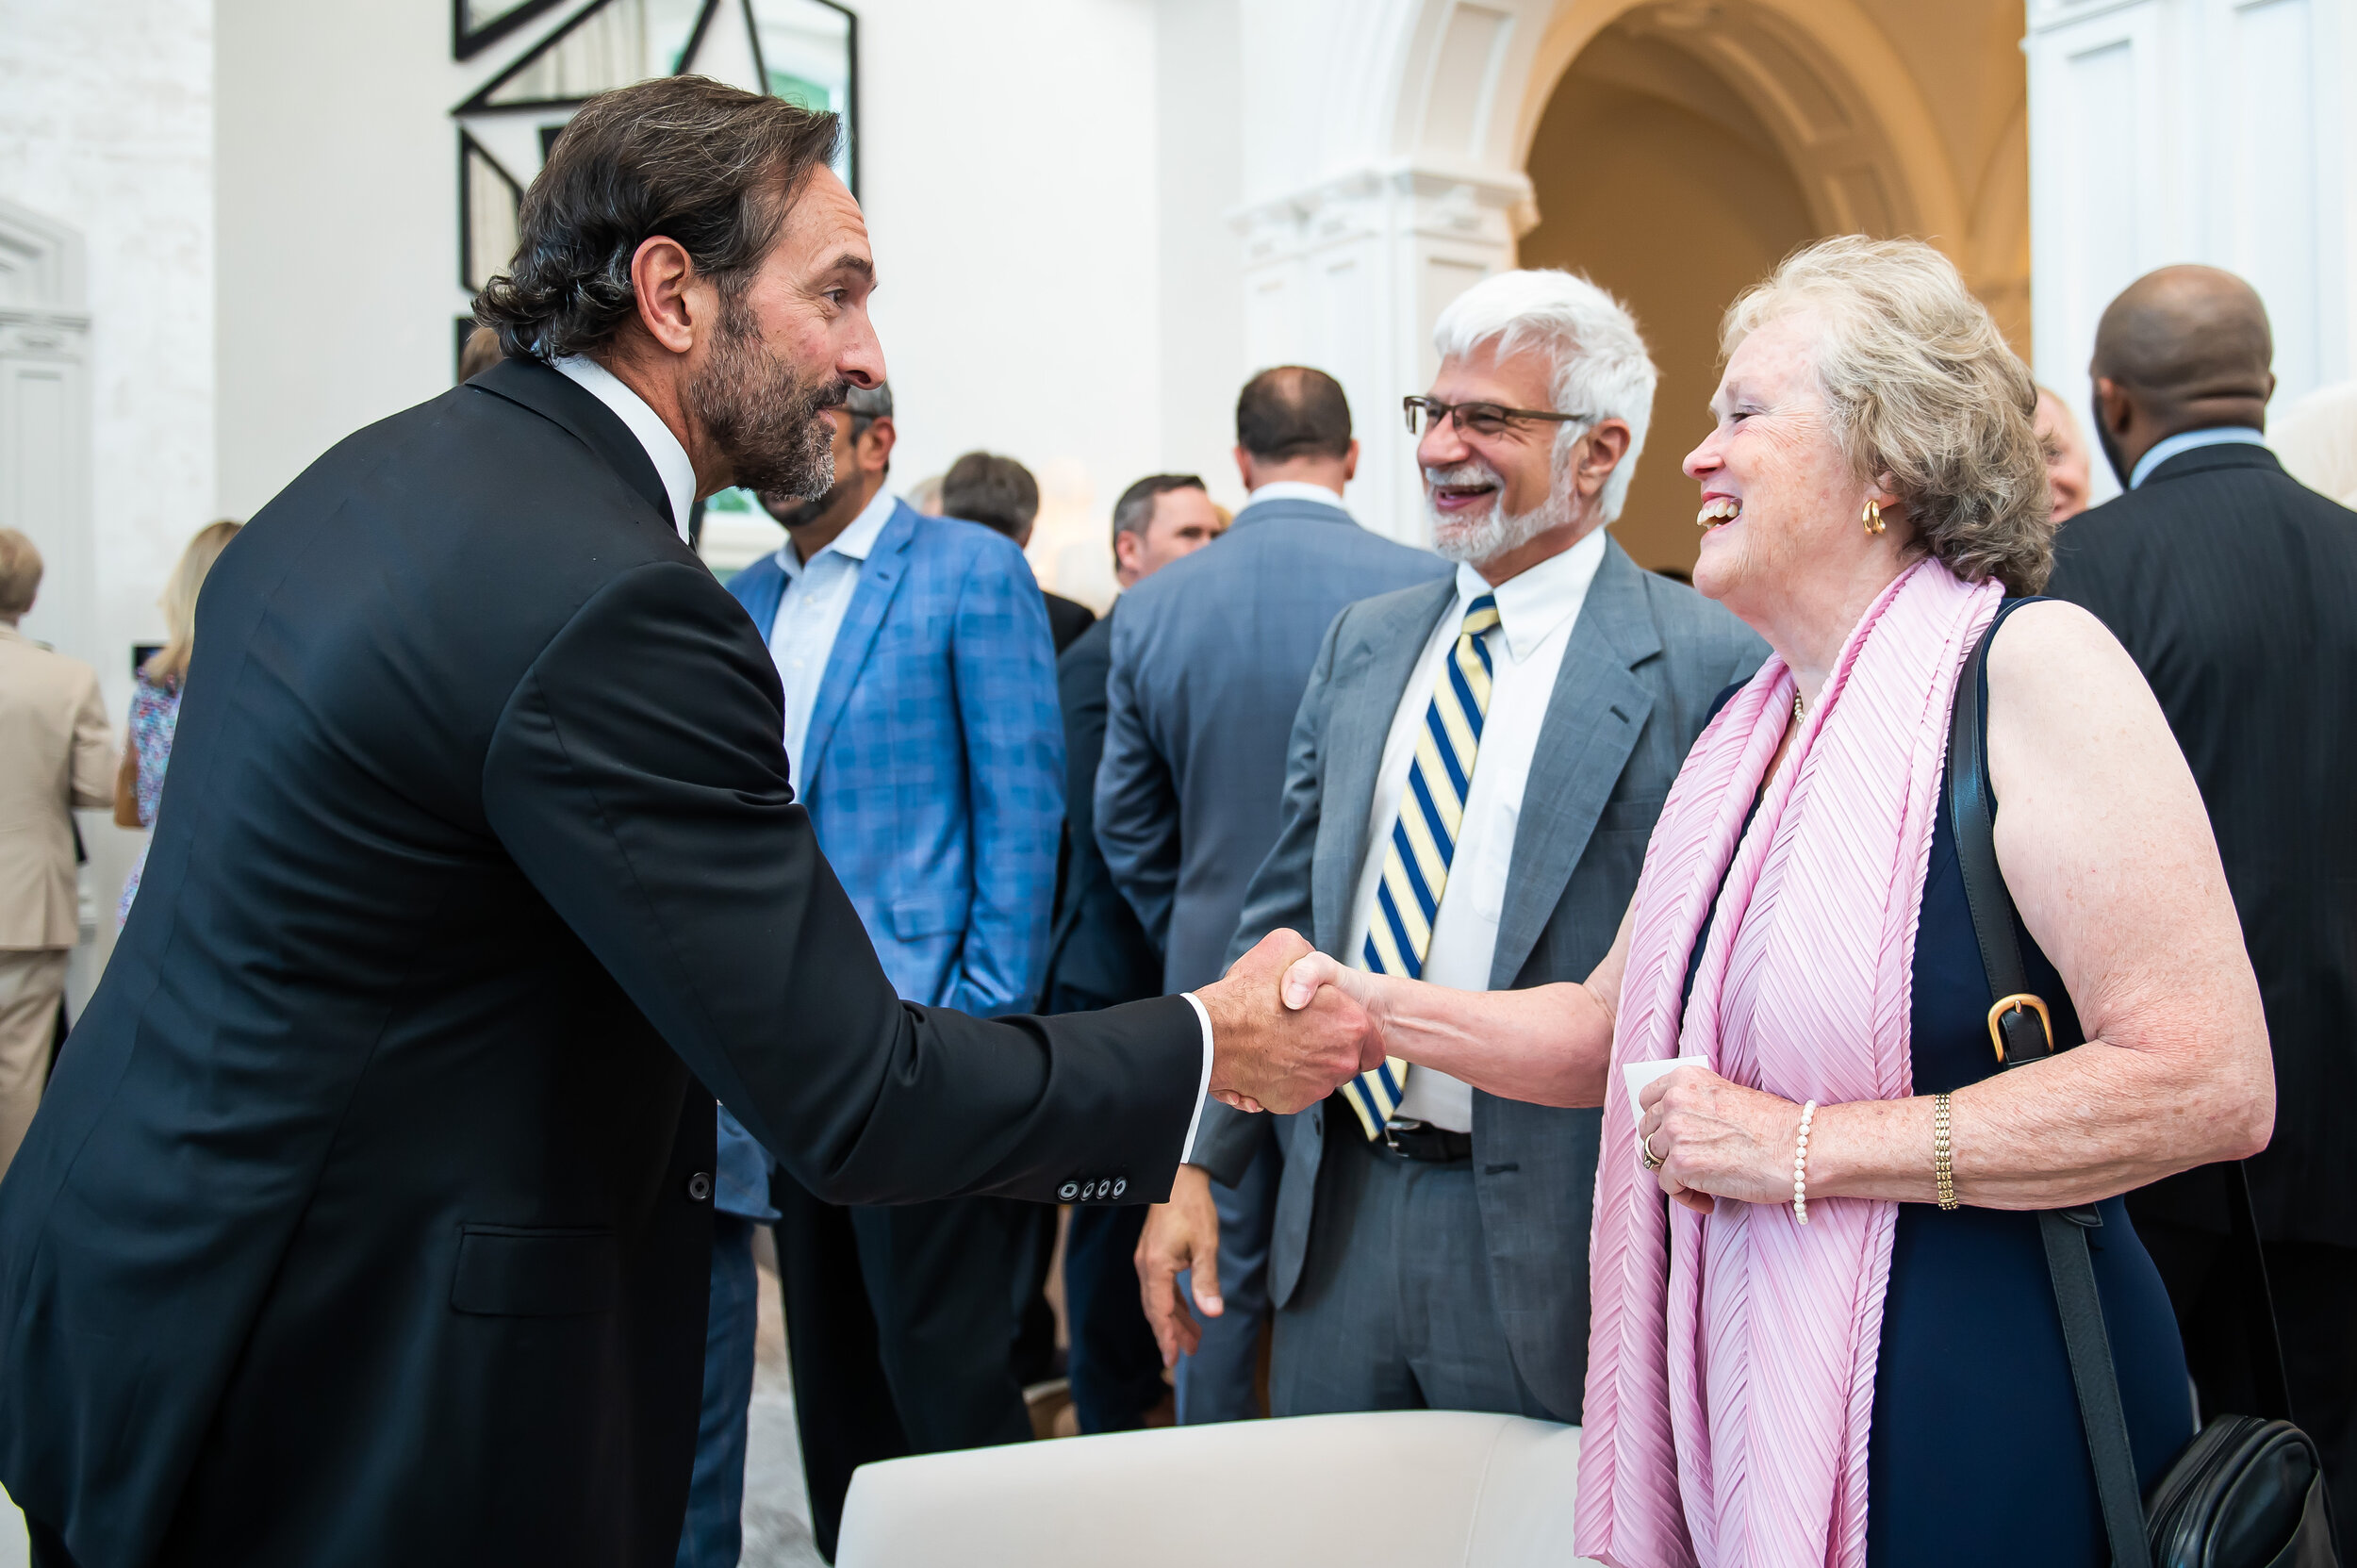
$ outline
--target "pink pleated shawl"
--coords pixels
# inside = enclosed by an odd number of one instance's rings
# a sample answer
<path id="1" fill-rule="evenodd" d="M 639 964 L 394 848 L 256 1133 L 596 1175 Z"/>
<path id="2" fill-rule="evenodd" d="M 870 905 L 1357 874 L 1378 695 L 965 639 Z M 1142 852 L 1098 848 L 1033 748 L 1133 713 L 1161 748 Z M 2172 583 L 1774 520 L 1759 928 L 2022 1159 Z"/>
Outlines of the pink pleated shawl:
<path id="1" fill-rule="evenodd" d="M 1904 571 L 1860 619 L 1746 834 L 1744 819 L 1792 715 L 1794 677 L 1772 656 L 1702 734 L 1672 788 L 1644 861 L 1607 1096 L 1591 1252 L 1592 1312 L 1574 1550 L 1618 1568 L 1864 1568 L 1869 1430 L 1896 1205 L 1865 1199 L 1814 1198 L 1805 1229 L 1781 1206 L 1722 1200 L 1708 1218 L 1665 1200 L 1640 1161 L 1621 1065 L 1676 1055 L 1697 1060 L 1735 1082 L 1821 1105 L 1910 1095 L 1910 971 L 1953 691 L 1960 666 L 2003 597 L 1996 583 L 1972 587 L 1930 560 Z M 1679 1028 L 1689 954 L 1716 897 L 1719 907 Z"/>

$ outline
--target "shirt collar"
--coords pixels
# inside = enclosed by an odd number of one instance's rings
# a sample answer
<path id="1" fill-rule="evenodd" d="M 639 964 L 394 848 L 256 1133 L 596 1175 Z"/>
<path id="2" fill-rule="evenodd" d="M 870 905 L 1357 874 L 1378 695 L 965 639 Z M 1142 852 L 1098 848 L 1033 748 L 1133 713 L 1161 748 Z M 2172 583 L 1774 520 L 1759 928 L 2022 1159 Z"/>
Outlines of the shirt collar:
<path id="1" fill-rule="evenodd" d="M 673 525 L 684 541 L 687 538 L 690 513 L 695 500 L 696 479 L 691 461 L 683 445 L 658 414 L 636 393 L 603 366 L 584 355 L 554 359 L 552 366 L 599 399 L 618 417 L 638 439 L 660 477 L 671 505 Z"/>
<path id="2" fill-rule="evenodd" d="M 1349 515 L 1352 511 L 1343 496 L 1322 486 L 1301 481 L 1275 481 L 1249 491 L 1245 499 L 1246 508 L 1267 501 L 1304 501 L 1334 507 Z"/>
<path id="3" fill-rule="evenodd" d="M 812 563 L 831 553 L 855 562 L 864 562 L 897 508 L 898 499 L 889 491 L 882 487 L 846 530 L 813 555 Z M 789 578 L 797 578 L 810 563 L 799 559 L 790 538 L 781 546 L 775 558 Z"/>
<path id="4" fill-rule="evenodd" d="M 1578 611 L 1606 553 L 1607 531 L 1598 526 L 1569 548 L 1535 565 L 1492 588 L 1471 564 L 1459 564 L 1457 569 L 1457 614 L 1459 618 L 1476 598 L 1493 593 L 1502 623 L 1500 629 L 1517 663 L 1524 660 Z"/>
<path id="5" fill-rule="evenodd" d="M 2220 444 L 2266 444 L 2264 434 L 2254 427 L 2222 426 L 2179 433 L 2158 442 L 2141 457 L 2133 470 L 2128 488 L 2138 488 L 2159 465 L 2185 452 Z"/>

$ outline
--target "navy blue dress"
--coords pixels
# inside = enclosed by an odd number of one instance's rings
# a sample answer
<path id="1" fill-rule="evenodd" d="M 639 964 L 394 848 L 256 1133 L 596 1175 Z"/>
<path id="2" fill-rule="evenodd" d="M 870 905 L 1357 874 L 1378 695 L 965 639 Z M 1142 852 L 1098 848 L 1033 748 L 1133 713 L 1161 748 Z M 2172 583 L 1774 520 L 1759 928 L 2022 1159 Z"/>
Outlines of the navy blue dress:
<path id="1" fill-rule="evenodd" d="M 1879 1358 L 1869 1456 L 1869 1568 L 2099 1568 L 2111 1560 L 2036 1213 L 1910 1203 L 1899 1210 Z M 2164 1284 L 2117 1197 L 2099 1205 L 2104 1224 L 2088 1234 L 2140 1483 L 2148 1489 L 2194 1434 L 2192 1404 L 2181 1341 Z M 1913 963 L 1912 1067 L 1918 1095 L 1957 1090 L 1999 1070 L 1985 1020 L 1992 997 L 1979 953 L 1948 811 L 1937 813 Z M 2085 1039 L 2059 974 L 2015 917 L 2031 989 L 2050 1003 L 2058 1048 Z"/>

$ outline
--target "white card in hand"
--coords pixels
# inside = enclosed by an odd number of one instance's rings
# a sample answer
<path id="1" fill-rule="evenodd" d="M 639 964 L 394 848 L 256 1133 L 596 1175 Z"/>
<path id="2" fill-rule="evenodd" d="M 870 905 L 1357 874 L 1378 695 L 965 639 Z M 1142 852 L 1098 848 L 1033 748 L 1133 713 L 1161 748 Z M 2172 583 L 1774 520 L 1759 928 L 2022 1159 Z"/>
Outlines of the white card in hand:
<path id="1" fill-rule="evenodd" d="M 1644 1113 L 1640 1100 L 1641 1090 L 1656 1079 L 1679 1067 L 1703 1065 L 1699 1059 L 1673 1057 L 1666 1059 L 1627 1064 L 1623 1066 L 1627 1094 L 1633 1116 L 1641 1121 Z"/>

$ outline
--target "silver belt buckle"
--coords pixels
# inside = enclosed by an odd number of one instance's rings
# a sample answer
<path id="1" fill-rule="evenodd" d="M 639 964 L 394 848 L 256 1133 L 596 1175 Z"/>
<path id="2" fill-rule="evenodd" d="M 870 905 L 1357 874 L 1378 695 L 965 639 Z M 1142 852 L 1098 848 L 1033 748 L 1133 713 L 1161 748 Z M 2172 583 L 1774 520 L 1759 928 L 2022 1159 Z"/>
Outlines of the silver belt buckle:
<path id="1" fill-rule="evenodd" d="M 1394 1119 L 1387 1119 L 1382 1131 L 1382 1138 L 1387 1147 L 1396 1155 L 1402 1154 L 1396 1134 L 1405 1127 L 1409 1130 L 1422 1129 L 1423 1123 L 1404 1124 Z"/>

